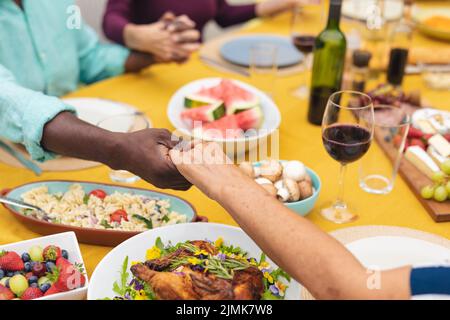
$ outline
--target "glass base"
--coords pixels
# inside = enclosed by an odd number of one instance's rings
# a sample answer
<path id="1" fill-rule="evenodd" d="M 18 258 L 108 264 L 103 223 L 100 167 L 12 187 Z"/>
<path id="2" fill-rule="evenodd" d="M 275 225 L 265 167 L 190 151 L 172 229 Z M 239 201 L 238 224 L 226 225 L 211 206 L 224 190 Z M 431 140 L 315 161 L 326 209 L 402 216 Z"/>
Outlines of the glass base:
<path id="1" fill-rule="evenodd" d="M 358 217 L 356 214 L 352 213 L 352 209 L 351 211 L 346 204 L 342 203 L 335 203 L 330 206 L 328 206 L 324 208 L 321 210 L 321 214 L 326 220 L 339 224 L 347 223 L 355 221 Z"/>
<path id="2" fill-rule="evenodd" d="M 132 184 L 140 180 L 141 178 L 125 170 L 112 170 L 109 175 L 111 180 L 114 182 Z"/>
<path id="3" fill-rule="evenodd" d="M 297 98 L 302 99 L 307 99 L 309 96 L 309 87 L 305 85 L 303 85 L 293 90 L 292 94 Z"/>
<path id="4" fill-rule="evenodd" d="M 376 174 L 372 174 L 360 179 L 360 187 L 366 192 L 373 194 L 387 194 L 391 192 L 393 188 L 393 184 L 391 180 L 384 176 Z"/>

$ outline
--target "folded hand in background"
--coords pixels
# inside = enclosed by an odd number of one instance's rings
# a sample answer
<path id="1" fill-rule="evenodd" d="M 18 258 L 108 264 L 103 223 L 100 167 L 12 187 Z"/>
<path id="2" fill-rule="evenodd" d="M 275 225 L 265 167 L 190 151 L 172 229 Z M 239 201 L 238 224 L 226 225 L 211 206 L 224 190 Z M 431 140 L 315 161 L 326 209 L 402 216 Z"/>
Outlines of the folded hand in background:
<path id="1" fill-rule="evenodd" d="M 179 16 L 178 17 L 169 12 L 163 15 L 159 21 L 151 24 L 143 25 L 128 24 L 124 30 L 124 40 L 126 45 L 130 48 L 139 51 L 151 54 L 154 56 L 156 62 L 160 63 L 175 62 L 183 62 L 187 60 L 193 52 L 199 49 L 200 32 L 195 29 L 195 23 L 185 15 Z"/>

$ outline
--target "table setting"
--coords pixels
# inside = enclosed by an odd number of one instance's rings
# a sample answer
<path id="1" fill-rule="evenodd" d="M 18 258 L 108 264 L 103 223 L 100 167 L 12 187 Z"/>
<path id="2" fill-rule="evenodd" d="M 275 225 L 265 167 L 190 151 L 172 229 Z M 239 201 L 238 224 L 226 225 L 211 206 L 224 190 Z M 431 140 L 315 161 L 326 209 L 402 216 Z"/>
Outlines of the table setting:
<path id="1" fill-rule="evenodd" d="M 135 133 L 152 128 L 166 128 L 184 140 L 218 144 L 242 175 L 252 180 L 266 191 L 265 195 L 314 225 L 344 246 L 368 272 L 450 261 L 450 87 L 447 80 L 450 74 L 450 6 L 444 1 L 418 1 L 372 0 L 362 7 L 359 1 L 343 0 L 337 5 L 332 0 L 313 5 L 299 6 L 286 13 L 247 22 L 238 29 L 206 41 L 197 53 L 182 63 L 155 64 L 139 73 L 129 73 L 81 87 L 62 98 L 64 103 L 74 108 L 79 118 L 95 127 L 118 134 Z M 200 186 L 181 191 L 157 188 L 133 173 L 96 162 L 61 156 L 45 162 L 34 161 L 23 146 L 0 138 L 0 298 L 51 300 L 231 300 L 311 300 L 317 298 L 307 287 L 278 265 L 283 259 L 269 256 L 254 237 L 246 232 L 220 203 L 205 195 Z M 61 283 L 65 276 L 70 278 L 70 285 Z M 192 282 L 179 281 L 190 274 Z"/>

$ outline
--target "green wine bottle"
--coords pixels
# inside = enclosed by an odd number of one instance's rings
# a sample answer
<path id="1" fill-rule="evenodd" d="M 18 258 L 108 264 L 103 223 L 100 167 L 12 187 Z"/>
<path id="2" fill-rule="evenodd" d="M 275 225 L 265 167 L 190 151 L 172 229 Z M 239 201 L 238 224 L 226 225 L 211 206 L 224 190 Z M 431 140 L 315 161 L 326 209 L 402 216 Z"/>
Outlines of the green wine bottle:
<path id="1" fill-rule="evenodd" d="M 327 102 L 331 94 L 340 90 L 343 75 L 346 51 L 346 39 L 344 34 L 339 28 L 341 13 L 342 0 L 330 0 L 330 7 L 328 21 L 326 28 L 316 38 L 315 43 L 310 98 L 309 102 L 308 119 L 310 123 L 317 125 L 321 125 Z"/>

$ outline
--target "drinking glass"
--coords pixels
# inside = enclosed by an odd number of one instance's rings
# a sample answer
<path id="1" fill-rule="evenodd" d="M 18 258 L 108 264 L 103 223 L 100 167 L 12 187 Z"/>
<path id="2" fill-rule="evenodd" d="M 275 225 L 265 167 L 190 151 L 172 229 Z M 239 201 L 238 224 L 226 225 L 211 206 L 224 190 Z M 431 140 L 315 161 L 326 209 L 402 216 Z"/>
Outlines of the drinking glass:
<path id="1" fill-rule="evenodd" d="M 370 97 L 362 93 L 351 91 L 340 91 L 331 95 L 327 103 L 322 124 L 322 138 L 324 146 L 329 155 L 341 164 L 339 180 L 338 195 L 337 200 L 329 206 L 322 209 L 321 213 L 323 217 L 335 223 L 345 223 L 355 220 L 357 216 L 347 205 L 343 200 L 344 190 L 344 179 L 347 164 L 357 161 L 365 155 L 369 148 L 373 137 L 374 127 L 374 110 L 372 101 Z"/>
<path id="2" fill-rule="evenodd" d="M 406 141 L 410 125 L 410 117 L 404 109 L 388 105 L 376 105 L 375 110 L 374 134 L 380 144 L 384 144 L 388 158 L 380 158 L 377 149 L 372 148 L 360 163 L 359 180 L 360 187 L 366 192 L 374 194 L 387 194 L 392 191 L 405 148 Z"/>
<path id="3" fill-rule="evenodd" d="M 275 83 L 278 66 L 277 63 L 277 58 L 278 50 L 277 46 L 272 44 L 266 43 L 261 43 L 255 45 L 250 48 L 250 71 L 251 83 L 258 88 L 263 91 L 269 96 L 273 98 L 275 91 Z"/>
<path id="4" fill-rule="evenodd" d="M 124 114 L 117 115 L 109 117 L 99 122 L 97 126 L 103 129 L 113 132 L 129 133 L 138 131 L 150 128 L 150 123 L 146 116 L 143 113 L 137 112 L 136 113 Z M 109 174 L 110 178 L 113 182 L 132 184 L 140 180 L 141 178 L 125 170 L 111 170 Z"/>
<path id="5" fill-rule="evenodd" d="M 291 33 L 292 42 L 294 45 L 304 56 L 302 63 L 305 73 L 310 72 L 312 65 L 313 51 L 316 37 L 320 31 L 324 28 L 324 8 L 320 0 L 313 4 L 299 6 L 295 7 L 292 14 Z M 308 97 L 309 91 L 309 86 L 307 81 L 303 81 L 299 87 L 295 89 L 294 94 L 296 96 L 303 99 Z"/>

